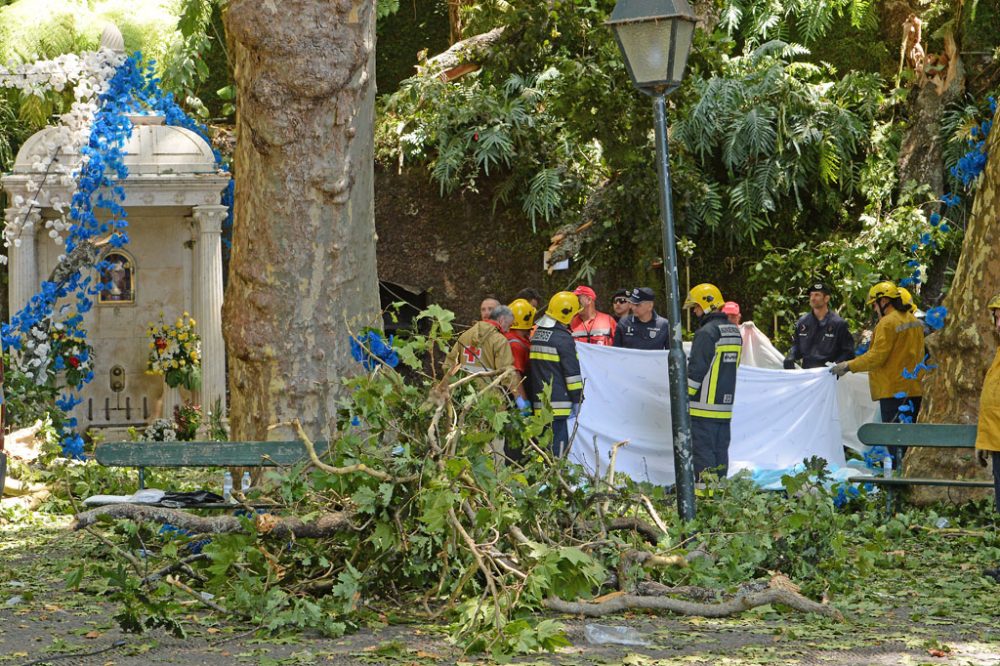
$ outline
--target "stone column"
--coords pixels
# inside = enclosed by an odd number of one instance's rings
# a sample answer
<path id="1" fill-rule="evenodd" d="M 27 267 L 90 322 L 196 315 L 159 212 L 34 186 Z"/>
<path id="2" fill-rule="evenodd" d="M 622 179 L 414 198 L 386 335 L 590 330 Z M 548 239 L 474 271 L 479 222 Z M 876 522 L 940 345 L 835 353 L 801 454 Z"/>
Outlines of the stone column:
<path id="1" fill-rule="evenodd" d="M 220 205 L 193 206 L 193 217 L 197 227 L 198 236 L 196 246 L 194 274 L 198 276 L 198 282 L 194 287 L 197 292 L 193 302 L 197 303 L 196 311 L 197 328 L 202 340 L 202 385 L 201 389 L 202 405 L 205 414 L 212 410 L 217 399 L 221 401 L 222 415 L 226 415 L 225 352 L 222 330 L 223 281 L 222 276 L 221 227 L 227 213 L 227 207 Z"/>
<path id="2" fill-rule="evenodd" d="M 40 284 L 38 277 L 36 241 L 36 234 L 39 218 L 38 213 L 32 213 L 25 224 L 19 237 L 20 243 L 8 248 L 9 254 L 9 305 L 11 316 L 21 310 L 38 291 Z M 13 220 L 19 209 L 9 208 L 6 212 L 5 220 Z"/>
<path id="3" fill-rule="evenodd" d="M 162 413 L 161 418 L 173 421 L 174 408 L 185 404 L 179 387 L 172 388 L 164 382 L 163 386 L 162 409 Z"/>

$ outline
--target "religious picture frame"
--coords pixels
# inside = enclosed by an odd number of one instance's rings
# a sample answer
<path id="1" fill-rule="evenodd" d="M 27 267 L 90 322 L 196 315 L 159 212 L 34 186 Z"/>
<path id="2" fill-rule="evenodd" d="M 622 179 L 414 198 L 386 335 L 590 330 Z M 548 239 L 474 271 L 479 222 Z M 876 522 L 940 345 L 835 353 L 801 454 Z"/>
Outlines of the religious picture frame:
<path id="1" fill-rule="evenodd" d="M 107 263 L 107 268 L 101 271 L 100 280 L 103 287 L 98 296 L 98 305 L 121 306 L 135 303 L 135 261 L 129 253 L 120 249 L 113 249 L 103 257 L 103 261 Z"/>

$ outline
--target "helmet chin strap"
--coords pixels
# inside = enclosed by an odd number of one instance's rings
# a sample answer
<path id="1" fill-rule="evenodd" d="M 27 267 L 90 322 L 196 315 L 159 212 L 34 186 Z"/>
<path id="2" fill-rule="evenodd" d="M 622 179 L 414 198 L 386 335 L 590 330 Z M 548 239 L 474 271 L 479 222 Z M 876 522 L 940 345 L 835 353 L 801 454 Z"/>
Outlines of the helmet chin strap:
<path id="1" fill-rule="evenodd" d="M 888 304 L 883 305 L 881 302 L 881 298 L 876 302 L 876 306 L 878 310 L 880 318 L 885 316 L 886 310 Z"/>

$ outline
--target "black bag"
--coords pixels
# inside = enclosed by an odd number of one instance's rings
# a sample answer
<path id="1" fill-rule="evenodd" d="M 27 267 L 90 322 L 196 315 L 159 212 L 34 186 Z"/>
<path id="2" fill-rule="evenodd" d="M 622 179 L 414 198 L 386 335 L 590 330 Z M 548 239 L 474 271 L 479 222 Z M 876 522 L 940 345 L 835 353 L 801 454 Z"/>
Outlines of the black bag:
<path id="1" fill-rule="evenodd" d="M 215 493 L 209 491 L 199 490 L 200 491 L 180 492 L 166 492 L 158 504 L 172 508 L 182 508 L 201 504 L 220 503 L 224 501 L 223 497 Z"/>

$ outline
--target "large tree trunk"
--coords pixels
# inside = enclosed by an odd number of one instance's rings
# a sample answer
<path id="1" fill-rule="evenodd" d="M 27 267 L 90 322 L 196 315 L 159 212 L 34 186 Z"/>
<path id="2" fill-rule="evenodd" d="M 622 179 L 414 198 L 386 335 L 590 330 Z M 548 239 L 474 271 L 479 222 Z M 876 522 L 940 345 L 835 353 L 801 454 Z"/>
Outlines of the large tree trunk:
<path id="1" fill-rule="evenodd" d="M 974 202 L 963 242 L 962 250 L 950 291 L 943 301 L 948 310 L 945 328 L 928 338 L 933 361 L 938 367 L 924 381 L 924 403 L 919 421 L 933 423 L 975 423 L 983 377 L 997 349 L 994 330 L 985 307 L 990 297 L 1000 290 L 1000 261 L 995 260 L 1000 249 L 1000 224 L 997 220 L 997 212 L 1000 208 L 1000 131 L 993 130 L 987 144 L 989 158 Z M 906 473 L 913 476 L 949 476 L 953 478 L 969 478 L 987 475 L 976 465 L 972 452 L 943 449 L 915 449 L 906 457 Z M 939 500 L 964 501 L 975 496 L 984 496 L 985 490 L 928 488 L 919 489 L 913 493 L 914 500 L 920 503 Z M 1000 126 L 1000 113 L 994 119 L 994 127 Z"/>
<path id="2" fill-rule="evenodd" d="M 233 57 L 238 96 L 235 219 L 233 247 L 224 311 L 224 333 L 228 349 L 232 437 L 236 439 L 268 439 L 267 425 L 299 418 L 312 438 L 327 438 L 334 428 L 335 402 L 342 377 L 357 368 L 350 356 L 349 334 L 367 325 L 380 325 L 376 266 L 373 200 L 373 158 L 375 3 L 371 0 L 285 0 L 278 2 L 231 0 L 224 18 Z M 272 439 L 289 433 L 271 432 Z"/>

